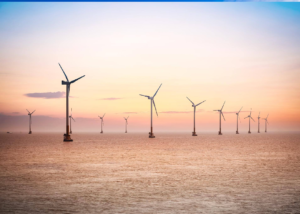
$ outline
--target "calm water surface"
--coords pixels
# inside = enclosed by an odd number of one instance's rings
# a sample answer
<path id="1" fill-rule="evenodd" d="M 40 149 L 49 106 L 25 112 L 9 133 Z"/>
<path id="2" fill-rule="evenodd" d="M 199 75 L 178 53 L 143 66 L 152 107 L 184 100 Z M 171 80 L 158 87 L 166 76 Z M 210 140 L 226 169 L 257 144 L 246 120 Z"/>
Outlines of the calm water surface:
<path id="1" fill-rule="evenodd" d="M 35 133 L 31 135 L 25 134 L 0 134 L 0 213 L 7 213 L 187 213 L 300 213 L 300 134 L 294 134 L 226 134 L 222 136 L 211 134 L 203 134 L 193 138 L 190 134 L 156 134 L 157 139 L 148 139 L 146 134 L 73 134 L 74 143 L 62 143 L 63 134 L 41 134 Z"/>

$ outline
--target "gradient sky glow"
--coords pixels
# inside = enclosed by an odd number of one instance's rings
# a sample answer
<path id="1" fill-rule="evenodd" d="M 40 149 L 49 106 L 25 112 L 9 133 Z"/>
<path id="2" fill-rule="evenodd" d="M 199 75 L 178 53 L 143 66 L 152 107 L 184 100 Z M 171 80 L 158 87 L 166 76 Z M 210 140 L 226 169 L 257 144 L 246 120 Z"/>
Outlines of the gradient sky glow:
<path id="1" fill-rule="evenodd" d="M 64 76 L 58 65 L 60 63 L 71 80 L 86 74 L 86 77 L 71 85 L 70 103 L 76 123 L 72 126 L 74 131 L 100 131 L 100 121 L 97 116 L 106 113 L 104 130 L 120 132 L 124 131 L 124 116 L 130 115 L 128 130 L 149 132 L 149 121 L 150 101 L 138 94 L 153 95 L 160 84 L 164 83 L 155 100 L 160 117 L 154 117 L 154 133 L 160 131 L 185 131 L 192 132 L 192 108 L 186 96 L 196 103 L 207 100 L 197 108 L 197 131 L 218 131 L 218 114 L 211 110 L 220 108 L 226 99 L 225 112 L 238 111 L 243 105 L 243 111 L 252 110 L 256 122 L 259 110 L 263 118 L 269 113 L 270 131 L 300 131 L 300 3 L 143 3 L 0 3 L 0 131 L 28 131 L 28 121 L 26 108 L 32 111 L 36 109 L 33 119 L 32 129 L 39 131 L 64 131 L 65 123 L 65 86 L 61 85 Z M 223 124 L 223 130 L 235 132 L 236 114 L 225 114 L 226 120 Z M 241 132 L 247 132 L 248 122 L 243 119 L 249 113 L 243 112 L 240 127 Z M 257 130 L 257 122 L 251 125 L 253 130 Z"/>

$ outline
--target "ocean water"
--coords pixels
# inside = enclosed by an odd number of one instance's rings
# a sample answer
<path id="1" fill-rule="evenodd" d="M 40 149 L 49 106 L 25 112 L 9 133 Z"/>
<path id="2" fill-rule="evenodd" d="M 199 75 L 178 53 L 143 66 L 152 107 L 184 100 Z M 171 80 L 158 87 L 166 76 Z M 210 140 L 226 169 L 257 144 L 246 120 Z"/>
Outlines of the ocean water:
<path id="1" fill-rule="evenodd" d="M 198 133 L 198 137 L 192 137 L 191 133 L 183 134 L 162 134 L 156 133 L 156 139 L 149 139 L 147 134 L 97 134 L 72 134 L 74 142 L 68 143 L 62 142 L 63 134 L 51 134 L 33 133 L 32 135 L 24 134 L 0 134 L 0 213 L 279 213 L 300 213 L 300 134 L 255 134 L 225 134 L 221 136 L 214 134 L 204 134 Z"/>

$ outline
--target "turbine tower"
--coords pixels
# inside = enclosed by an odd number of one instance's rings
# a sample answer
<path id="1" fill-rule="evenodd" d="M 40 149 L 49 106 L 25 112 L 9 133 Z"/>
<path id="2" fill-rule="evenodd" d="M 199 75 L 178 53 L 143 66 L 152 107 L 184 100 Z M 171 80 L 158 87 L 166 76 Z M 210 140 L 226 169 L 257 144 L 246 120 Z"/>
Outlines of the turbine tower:
<path id="1" fill-rule="evenodd" d="M 221 114 L 223 117 L 224 121 L 226 121 L 224 116 L 222 110 L 224 106 L 226 101 L 225 101 L 221 109 L 219 110 L 215 110 L 213 111 L 218 111 L 220 116 L 218 117 L 220 117 L 219 122 L 220 120 L 219 129 L 219 133 L 217 134 L 222 135 L 221 128 Z"/>
<path id="2" fill-rule="evenodd" d="M 71 115 L 69 116 L 70 122 L 70 134 L 72 134 L 71 124 L 71 120 L 72 118 L 75 123 L 74 117 L 73 119 L 72 115 L 72 107 L 71 109 Z"/>
<path id="3" fill-rule="evenodd" d="M 260 133 L 260 113 L 259 111 L 258 120 L 258 133 Z"/>
<path id="4" fill-rule="evenodd" d="M 70 86 L 71 84 L 84 77 L 85 75 L 82 76 L 70 82 L 68 79 L 67 75 L 66 74 L 60 64 L 58 63 L 66 78 L 67 82 L 62 80 L 62 85 L 66 85 L 66 133 L 64 135 L 64 141 L 67 142 L 74 141 L 71 138 L 69 130 L 69 119 L 68 121 L 69 113 L 69 100 Z"/>
<path id="5" fill-rule="evenodd" d="M 104 124 L 103 119 L 106 113 L 101 117 L 98 115 L 99 119 L 100 117 L 101 123 L 101 132 L 100 132 L 102 135 L 103 131 L 102 127 Z"/>
<path id="6" fill-rule="evenodd" d="M 124 116 L 125 122 L 125 133 L 127 133 L 127 127 L 128 121 L 127 121 L 129 117 L 129 115 L 126 119 Z"/>
<path id="7" fill-rule="evenodd" d="M 195 129 L 195 119 L 196 107 L 206 101 L 207 100 L 205 100 L 201 102 L 196 105 L 187 97 L 188 100 L 192 103 L 192 107 L 194 107 L 194 131 L 192 132 L 192 136 L 197 136 Z"/>
<path id="8" fill-rule="evenodd" d="M 153 104 L 152 106 L 153 103 L 154 105 L 156 111 L 157 117 L 158 115 L 154 100 L 154 98 L 156 95 L 162 84 L 161 84 L 155 93 L 152 97 L 145 95 L 140 94 L 140 96 L 143 96 L 148 98 L 149 100 L 150 98 L 151 113 L 151 128 L 149 134 L 149 138 L 155 138 L 154 134 L 153 133 L 152 118 L 152 108 Z"/>
<path id="9" fill-rule="evenodd" d="M 249 129 L 248 133 L 251 134 L 250 127 L 250 119 L 251 119 L 255 122 L 251 115 L 252 111 L 252 108 L 250 111 L 250 115 L 249 115 L 243 119 L 249 118 Z"/>
<path id="10" fill-rule="evenodd" d="M 265 132 L 267 132 L 267 124 L 269 124 L 267 118 L 268 120 L 269 113 L 266 118 L 261 118 L 265 120 Z"/>
<path id="11" fill-rule="evenodd" d="M 29 119 L 29 133 L 27 134 L 32 134 L 31 127 L 31 122 L 32 124 L 31 119 L 31 115 L 37 110 L 35 110 L 31 113 L 26 109 L 28 111 Z"/>
<path id="12" fill-rule="evenodd" d="M 237 129 L 236 134 L 239 134 L 238 129 L 238 120 L 239 118 L 241 123 L 241 120 L 239 116 L 239 114 L 243 107 L 236 113 L 237 117 Z"/>

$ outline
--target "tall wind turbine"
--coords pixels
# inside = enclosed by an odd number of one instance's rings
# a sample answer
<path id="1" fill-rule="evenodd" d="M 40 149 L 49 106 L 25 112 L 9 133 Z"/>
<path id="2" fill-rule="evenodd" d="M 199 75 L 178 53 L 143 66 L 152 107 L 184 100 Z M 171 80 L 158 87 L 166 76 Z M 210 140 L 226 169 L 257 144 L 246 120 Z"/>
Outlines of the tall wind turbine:
<path id="1" fill-rule="evenodd" d="M 127 133 L 127 127 L 128 121 L 127 121 L 129 117 L 129 115 L 126 119 L 124 116 L 125 122 L 125 133 Z"/>
<path id="2" fill-rule="evenodd" d="M 66 78 L 67 82 L 62 80 L 62 85 L 66 85 L 66 133 L 64 135 L 64 140 L 65 142 L 72 141 L 74 141 L 71 138 L 69 130 L 69 119 L 68 121 L 69 113 L 69 100 L 70 86 L 71 84 L 84 77 L 85 75 L 82 76 L 70 82 L 68 79 L 67 75 L 66 74 L 60 64 L 58 63 Z"/>
<path id="3" fill-rule="evenodd" d="M 32 134 L 31 127 L 31 122 L 32 124 L 31 119 L 31 115 L 37 110 L 35 110 L 32 112 L 31 113 L 26 109 L 28 111 L 29 119 L 29 133 L 27 134 Z"/>
<path id="4" fill-rule="evenodd" d="M 157 117 L 158 115 L 154 100 L 154 98 L 156 95 L 162 84 L 161 84 L 155 93 L 152 97 L 150 96 L 140 94 L 140 96 L 143 96 L 148 98 L 149 100 L 150 98 L 151 113 L 151 128 L 149 134 L 149 138 L 155 138 L 154 134 L 153 133 L 152 118 L 152 108 L 153 104 L 152 106 L 153 103 L 154 105 L 156 111 Z"/>
<path id="5" fill-rule="evenodd" d="M 238 119 L 240 119 L 239 114 L 243 107 L 236 113 L 237 117 L 237 129 L 236 134 L 239 134 L 238 129 Z M 241 120 L 240 121 L 241 123 Z"/>
<path id="6" fill-rule="evenodd" d="M 266 118 L 261 118 L 265 120 L 265 132 L 267 132 L 267 124 L 269 124 L 267 118 L 268 120 L 269 113 Z"/>
<path id="7" fill-rule="evenodd" d="M 103 119 L 106 113 L 101 117 L 98 115 L 99 119 L 100 117 L 101 123 L 101 132 L 99 133 L 103 133 L 103 128 L 102 130 L 103 123 L 104 125 Z"/>
<path id="8" fill-rule="evenodd" d="M 72 134 L 71 123 L 71 119 L 75 122 L 74 118 L 72 116 L 72 107 L 71 109 L 71 115 L 69 116 L 70 122 L 70 134 Z"/>
<path id="9" fill-rule="evenodd" d="M 221 128 L 221 114 L 223 117 L 224 121 L 226 121 L 224 116 L 222 110 L 224 106 L 226 101 L 225 101 L 221 109 L 219 110 L 215 110 L 213 111 L 218 111 L 220 116 L 218 117 L 220 117 L 219 122 L 220 120 L 219 129 L 219 133 L 217 134 L 222 135 Z"/>
<path id="10" fill-rule="evenodd" d="M 260 113 L 259 111 L 258 120 L 258 133 L 260 133 Z"/>
<path id="11" fill-rule="evenodd" d="M 194 131 L 192 132 L 192 136 L 197 136 L 195 129 L 195 119 L 196 107 L 206 101 L 207 100 L 205 100 L 201 102 L 196 105 L 187 97 L 188 100 L 192 103 L 192 107 L 194 107 Z"/>
<path id="12" fill-rule="evenodd" d="M 251 115 L 252 111 L 252 109 L 251 109 L 250 113 L 251 114 L 246 117 L 243 119 L 249 118 L 249 129 L 248 133 L 251 134 L 250 127 L 250 119 L 251 119 L 255 122 Z"/>

